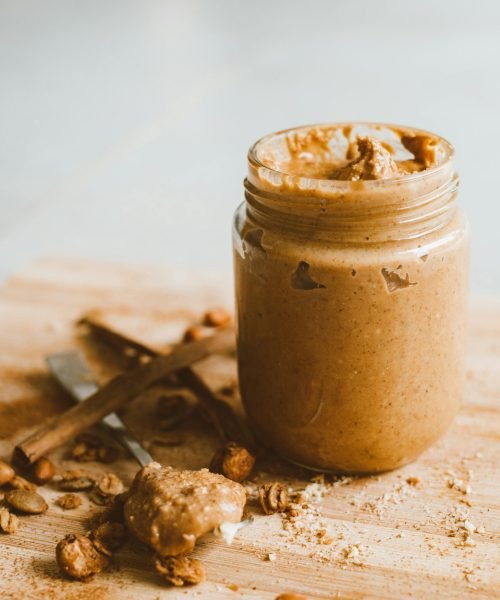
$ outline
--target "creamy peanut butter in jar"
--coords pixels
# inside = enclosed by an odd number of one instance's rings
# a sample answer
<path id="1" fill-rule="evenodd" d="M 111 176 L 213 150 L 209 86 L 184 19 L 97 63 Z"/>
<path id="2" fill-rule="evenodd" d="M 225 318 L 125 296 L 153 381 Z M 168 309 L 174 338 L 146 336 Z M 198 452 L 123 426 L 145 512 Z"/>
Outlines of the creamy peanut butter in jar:
<path id="1" fill-rule="evenodd" d="M 236 211 L 233 233 L 238 331 L 238 363 L 241 395 L 251 422 L 264 442 L 285 458 L 313 469 L 368 473 L 390 470 L 413 460 L 446 430 L 459 408 L 462 393 L 468 274 L 468 230 L 457 204 L 458 178 L 454 170 L 452 145 L 439 136 L 413 128 L 375 124 L 354 123 L 302 127 L 266 136 L 249 149 L 245 201 Z"/>

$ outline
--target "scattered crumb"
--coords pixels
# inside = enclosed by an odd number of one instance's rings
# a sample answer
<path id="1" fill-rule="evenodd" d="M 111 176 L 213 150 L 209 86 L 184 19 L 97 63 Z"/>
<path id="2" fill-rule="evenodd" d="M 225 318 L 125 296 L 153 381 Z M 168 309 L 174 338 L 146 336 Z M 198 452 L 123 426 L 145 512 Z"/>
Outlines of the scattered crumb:
<path id="1" fill-rule="evenodd" d="M 412 486 L 417 487 L 419 486 L 421 482 L 420 478 L 413 476 L 411 476 L 406 478 L 406 483 Z"/>
<path id="2" fill-rule="evenodd" d="M 206 576 L 203 564 L 198 560 L 188 556 L 162 557 L 157 555 L 155 562 L 156 571 L 160 574 L 166 583 L 172 586 L 181 587 L 187 585 L 194 585 L 200 583 L 205 580 Z"/>
<path id="3" fill-rule="evenodd" d="M 342 551 L 342 555 L 346 563 L 351 563 L 357 565 L 363 564 L 362 559 L 364 552 L 364 548 L 360 543 L 356 543 L 343 548 Z"/>
<path id="4" fill-rule="evenodd" d="M 418 478 L 409 478 L 411 482 L 406 481 L 401 483 L 394 484 L 388 491 L 383 494 L 370 499 L 366 499 L 366 493 L 363 492 L 352 500 L 351 504 L 358 507 L 365 512 L 375 513 L 380 519 L 386 512 L 390 505 L 396 505 L 400 504 L 409 497 L 415 495 L 415 489 L 419 484 L 413 480 Z"/>
<path id="5" fill-rule="evenodd" d="M 0 531 L 6 534 L 14 534 L 18 530 L 19 526 L 19 520 L 17 516 L 9 511 L 7 508 L 0 507 Z"/>
<path id="6" fill-rule="evenodd" d="M 110 463 L 115 461 L 118 457 L 118 452 L 116 448 L 105 445 L 101 439 L 97 436 L 89 433 L 84 433 L 77 437 L 76 443 L 73 447 L 70 454 L 73 459 L 79 462 L 95 462 Z"/>
<path id="7" fill-rule="evenodd" d="M 472 589 L 477 589 L 477 586 L 474 584 L 477 583 L 476 578 L 477 574 L 476 572 L 482 568 L 478 565 L 470 568 L 466 568 L 462 571 L 464 578 L 467 583 L 468 587 Z"/>
<path id="8" fill-rule="evenodd" d="M 477 544 L 472 536 L 476 533 L 480 533 L 485 531 L 484 526 L 477 527 L 475 524 L 470 521 L 468 509 L 461 506 L 457 506 L 446 514 L 443 520 L 443 525 L 448 537 L 454 538 L 456 546 L 473 547 Z"/>
<path id="9" fill-rule="evenodd" d="M 461 479 L 458 478 L 448 479 L 447 483 L 448 487 L 457 491 L 465 495 L 470 495 L 472 490 L 470 484 Z"/>
<path id="10" fill-rule="evenodd" d="M 62 508 L 64 510 L 72 510 L 77 508 L 81 506 L 82 502 L 81 498 L 75 494 L 69 493 L 61 496 L 56 499 L 55 504 Z"/>

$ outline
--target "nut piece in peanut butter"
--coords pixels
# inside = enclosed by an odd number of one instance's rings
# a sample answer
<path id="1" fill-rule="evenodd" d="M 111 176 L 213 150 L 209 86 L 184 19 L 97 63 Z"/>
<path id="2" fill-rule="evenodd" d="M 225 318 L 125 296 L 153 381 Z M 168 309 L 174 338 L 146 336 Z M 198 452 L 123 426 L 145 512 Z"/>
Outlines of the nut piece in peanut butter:
<path id="1" fill-rule="evenodd" d="M 125 521 L 133 534 L 141 541 L 149 545 L 163 556 L 175 556 L 189 552 L 193 549 L 198 538 L 215 529 L 223 522 L 238 523 L 241 519 L 246 499 L 245 487 L 220 475 L 211 473 L 206 469 L 198 471 L 179 471 L 170 467 L 162 467 L 156 463 L 152 463 L 139 471 L 135 478 L 124 506 Z"/>

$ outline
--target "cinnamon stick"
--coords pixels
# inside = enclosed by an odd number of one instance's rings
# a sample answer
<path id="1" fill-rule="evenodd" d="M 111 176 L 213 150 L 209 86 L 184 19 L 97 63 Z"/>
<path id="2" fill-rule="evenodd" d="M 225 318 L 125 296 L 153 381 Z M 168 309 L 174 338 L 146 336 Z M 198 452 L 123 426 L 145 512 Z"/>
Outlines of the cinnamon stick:
<path id="1" fill-rule="evenodd" d="M 98 338 L 121 351 L 128 349 L 133 349 L 139 354 L 150 356 L 155 356 L 160 353 L 139 341 L 133 339 L 122 334 L 116 330 L 108 326 L 107 324 L 100 320 L 97 312 L 90 312 L 82 317 L 77 324 L 87 326 L 92 333 Z"/>
<path id="2" fill-rule="evenodd" d="M 255 443 L 249 430 L 230 406 L 218 397 L 202 377 L 188 366 L 177 371 L 176 375 L 179 382 L 193 392 L 202 406 L 209 421 L 217 434 L 224 443 L 228 441 L 236 441 L 250 448 L 254 447 Z M 80 323 L 85 324 L 93 334 L 122 352 L 131 347 L 141 354 L 149 356 L 158 356 L 159 352 L 151 347 L 120 332 L 101 321 L 96 315 L 91 313 L 81 319 Z"/>
<path id="3" fill-rule="evenodd" d="M 14 451 L 14 459 L 26 463 L 31 463 L 51 450 L 79 434 L 98 422 L 109 413 L 115 412 L 145 389 L 173 372 L 186 367 L 213 354 L 227 351 L 234 347 L 234 332 L 230 329 L 221 329 L 212 336 L 196 342 L 177 346 L 170 354 L 153 357 L 149 362 L 117 376 L 86 400 L 62 414 L 55 416 L 45 425 L 18 445 Z"/>

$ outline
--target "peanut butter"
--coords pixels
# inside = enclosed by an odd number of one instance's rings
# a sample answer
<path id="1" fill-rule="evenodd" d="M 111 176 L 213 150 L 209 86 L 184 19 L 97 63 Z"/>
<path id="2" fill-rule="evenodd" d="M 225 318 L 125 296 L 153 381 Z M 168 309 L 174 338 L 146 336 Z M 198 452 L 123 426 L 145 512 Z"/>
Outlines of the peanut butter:
<path id="1" fill-rule="evenodd" d="M 378 125 L 368 134 L 359 127 L 349 126 L 319 126 L 289 132 L 284 139 L 284 151 L 279 152 L 270 144 L 261 150 L 260 157 L 264 165 L 287 174 L 316 179 L 354 181 L 363 180 L 389 179 L 424 170 L 434 166 L 439 163 L 439 138 L 432 134 L 394 127 L 384 129 L 392 135 L 381 138 L 384 128 Z"/>
<path id="2" fill-rule="evenodd" d="M 265 443 L 284 456 L 307 467 L 336 471 L 375 472 L 391 469 L 411 461 L 444 432 L 459 408 L 462 390 L 468 254 L 467 229 L 456 203 L 457 183 L 451 146 L 439 136 L 409 128 L 354 123 L 301 128 L 265 137 L 250 150 L 245 204 L 236 212 L 234 235 L 240 389 L 249 417 Z"/>
<path id="3" fill-rule="evenodd" d="M 388 179 L 400 175 L 401 173 L 396 162 L 392 159 L 391 152 L 384 147 L 381 142 L 371 137 L 363 137 L 357 139 L 357 157 L 343 166 L 333 171 L 330 176 L 330 179 L 355 181 L 359 180 Z"/>
<path id="4" fill-rule="evenodd" d="M 199 537 L 213 530 L 224 522 L 236 523 L 240 521 L 246 500 L 245 489 L 239 484 L 229 480 L 221 475 L 214 474 L 205 469 L 198 471 L 179 471 L 170 467 L 163 467 L 153 462 L 139 471 L 135 478 L 124 506 L 124 514 L 128 527 L 138 539 L 152 547 L 162 556 L 174 556 L 191 551 Z"/>

